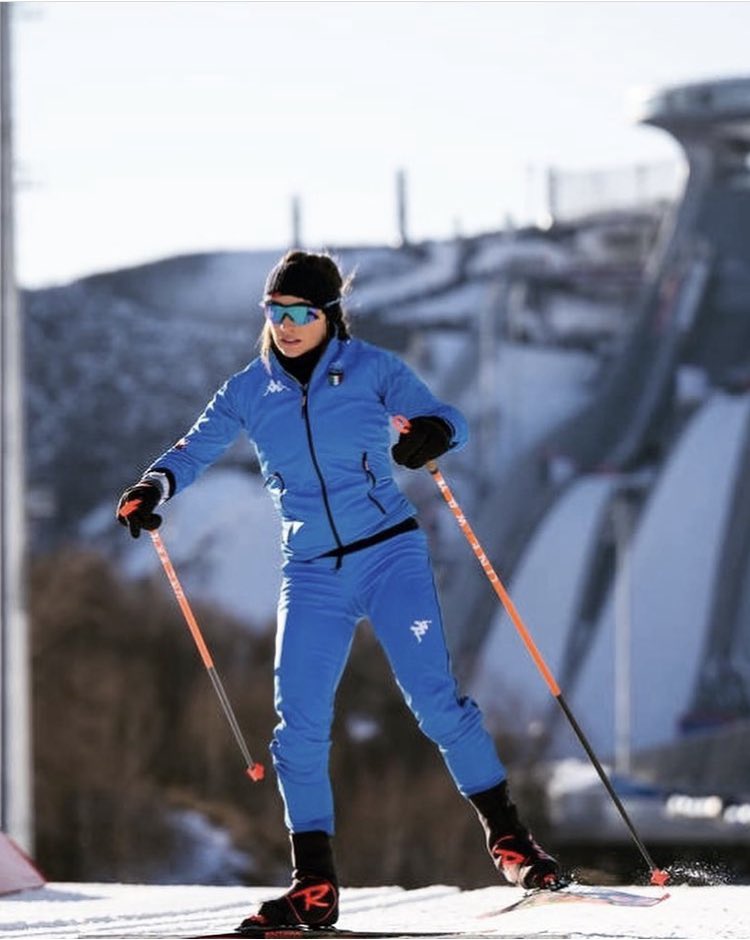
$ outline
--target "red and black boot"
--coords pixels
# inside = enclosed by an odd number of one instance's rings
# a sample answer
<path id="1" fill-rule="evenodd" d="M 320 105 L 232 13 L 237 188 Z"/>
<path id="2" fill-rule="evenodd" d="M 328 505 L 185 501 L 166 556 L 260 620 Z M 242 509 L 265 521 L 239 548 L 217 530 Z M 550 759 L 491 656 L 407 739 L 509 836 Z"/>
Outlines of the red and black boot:
<path id="1" fill-rule="evenodd" d="M 469 799 L 477 812 L 486 834 L 488 849 L 495 865 L 509 883 L 529 889 L 536 888 L 558 889 L 564 883 L 557 861 L 542 849 L 519 819 L 516 806 L 509 797 L 507 780 L 494 787 L 473 795 Z"/>
<path id="2" fill-rule="evenodd" d="M 279 897 L 262 903 L 256 913 L 245 919 L 237 929 L 240 934 L 244 928 L 259 927 L 269 928 L 298 926 L 321 927 L 331 926 L 338 920 L 338 885 L 330 837 L 322 830 L 291 834 L 293 870 L 293 883 L 289 890 Z"/>

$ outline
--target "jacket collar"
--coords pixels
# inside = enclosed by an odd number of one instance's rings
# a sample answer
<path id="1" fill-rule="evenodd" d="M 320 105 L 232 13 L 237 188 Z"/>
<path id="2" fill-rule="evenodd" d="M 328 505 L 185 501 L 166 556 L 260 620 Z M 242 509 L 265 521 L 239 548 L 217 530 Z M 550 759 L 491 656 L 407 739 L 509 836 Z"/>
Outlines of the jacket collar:
<path id="1" fill-rule="evenodd" d="M 327 373 L 330 366 L 342 353 L 349 340 L 341 340 L 335 337 L 328 342 L 319 359 L 315 365 L 312 371 L 309 382 L 319 375 Z M 276 376 L 290 376 L 291 374 L 286 371 L 280 361 L 274 353 L 270 351 L 269 356 L 269 361 L 271 373 Z"/>

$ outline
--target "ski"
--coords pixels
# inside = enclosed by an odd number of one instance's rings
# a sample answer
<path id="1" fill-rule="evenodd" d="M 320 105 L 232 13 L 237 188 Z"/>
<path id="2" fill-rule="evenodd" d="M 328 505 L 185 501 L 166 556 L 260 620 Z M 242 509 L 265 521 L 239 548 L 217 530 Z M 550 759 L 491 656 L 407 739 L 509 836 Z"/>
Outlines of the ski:
<path id="1" fill-rule="evenodd" d="M 244 938 L 261 938 L 261 940 L 272 940 L 278 938 L 317 940 L 324 938 L 331 940 L 338 938 L 354 940 L 376 940 L 376 938 L 445 938 L 462 938 L 469 935 L 452 931 L 435 931 L 389 930 L 383 931 L 348 929 L 331 927 L 325 928 L 303 927 L 262 927 L 258 926 L 224 933 L 183 936 L 183 940 L 223 940 L 223 938 L 233 938 L 237 940 Z M 482 936 L 472 932 L 471 937 Z"/>
<path id="2" fill-rule="evenodd" d="M 669 892 L 664 892 L 658 895 L 644 895 L 612 888 L 574 885 L 570 885 L 552 890 L 538 889 L 528 892 L 519 900 L 505 907 L 478 915 L 484 919 L 528 908 L 555 903 L 576 903 L 580 902 L 620 906 L 641 907 L 651 907 L 669 898 Z"/>
<path id="3" fill-rule="evenodd" d="M 393 940 L 415 938 L 442 938 L 446 940 L 491 937 L 494 933 L 480 930 L 460 931 L 453 929 L 443 930 L 382 930 L 295 926 L 279 927 L 248 926 L 242 929 L 237 928 L 215 933 L 184 932 L 180 934 L 152 933 L 138 935 L 159 940 L 231 940 L 254 938 L 258 940 L 379 940 Z M 655 895 L 648 895 L 614 888 L 576 885 L 568 885 L 554 889 L 535 889 L 527 892 L 518 900 L 507 906 L 477 914 L 477 919 L 486 919 L 521 910 L 549 904 L 570 903 L 588 903 L 645 908 L 655 906 L 670 897 L 668 891 Z"/>

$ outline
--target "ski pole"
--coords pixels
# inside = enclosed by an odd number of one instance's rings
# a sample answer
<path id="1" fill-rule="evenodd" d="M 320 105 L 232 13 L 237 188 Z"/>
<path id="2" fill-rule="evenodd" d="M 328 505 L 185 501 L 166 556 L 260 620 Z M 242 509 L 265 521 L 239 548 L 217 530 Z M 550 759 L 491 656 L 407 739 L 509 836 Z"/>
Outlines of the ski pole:
<path id="1" fill-rule="evenodd" d="M 263 765 L 253 760 L 250 753 L 233 710 L 191 607 L 189 603 L 173 566 L 165 545 L 157 530 L 150 530 L 149 534 L 155 549 L 200 655 L 235 739 L 246 763 L 245 774 L 256 783 L 264 778 L 265 770 Z M 140 500 L 131 500 L 123 505 L 119 514 L 126 518 L 139 504 Z"/>
<path id="2" fill-rule="evenodd" d="M 558 684 L 522 619 L 516 607 L 488 558 L 438 467 L 437 461 L 427 461 L 426 468 L 433 478 L 502 604 L 514 625 L 533 661 L 542 675 L 551 693 L 558 703 L 590 760 L 630 833 L 651 873 L 650 884 L 664 886 L 669 881 L 669 872 L 658 868 L 640 837 L 598 758 L 568 705 Z M 401 433 L 409 433 L 410 421 L 401 415 L 393 417 L 394 427 Z"/>

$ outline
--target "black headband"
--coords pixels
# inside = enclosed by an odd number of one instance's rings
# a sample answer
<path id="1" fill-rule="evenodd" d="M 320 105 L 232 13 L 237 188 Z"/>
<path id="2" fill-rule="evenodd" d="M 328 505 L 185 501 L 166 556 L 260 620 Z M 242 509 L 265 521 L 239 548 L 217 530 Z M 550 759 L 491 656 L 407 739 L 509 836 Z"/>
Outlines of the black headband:
<path id="1" fill-rule="evenodd" d="M 302 260 L 296 261 L 282 262 L 271 271 L 265 284 L 265 295 L 285 294 L 309 301 L 315 307 L 325 310 L 340 303 L 340 285 L 326 284 L 319 271 L 310 264 Z"/>

